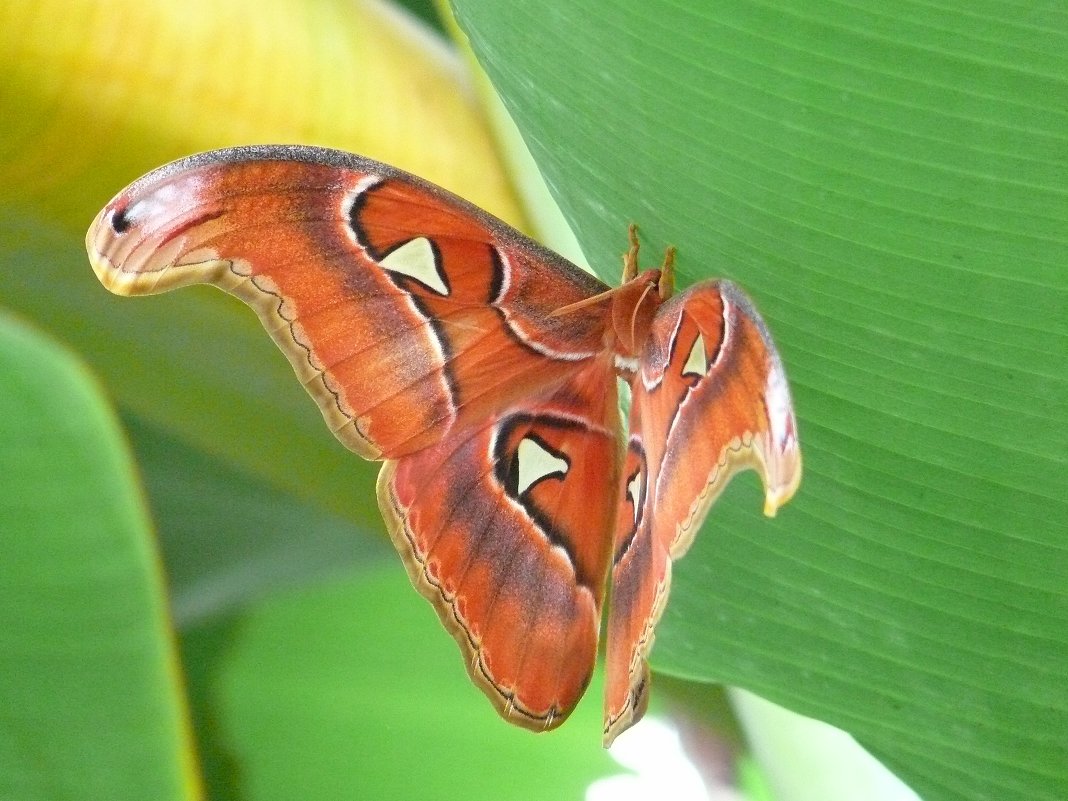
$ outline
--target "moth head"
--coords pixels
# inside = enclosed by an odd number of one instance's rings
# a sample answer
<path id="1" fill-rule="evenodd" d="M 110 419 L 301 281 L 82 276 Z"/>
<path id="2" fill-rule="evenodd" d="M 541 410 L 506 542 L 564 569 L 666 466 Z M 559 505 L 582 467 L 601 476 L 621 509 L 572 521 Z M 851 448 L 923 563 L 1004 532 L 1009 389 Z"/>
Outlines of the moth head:
<path id="1" fill-rule="evenodd" d="M 661 270 L 651 269 L 642 272 L 612 293 L 612 304 L 611 317 L 616 346 L 616 351 L 619 355 L 630 358 L 639 356 L 648 337 L 656 312 L 662 301 L 660 292 Z"/>

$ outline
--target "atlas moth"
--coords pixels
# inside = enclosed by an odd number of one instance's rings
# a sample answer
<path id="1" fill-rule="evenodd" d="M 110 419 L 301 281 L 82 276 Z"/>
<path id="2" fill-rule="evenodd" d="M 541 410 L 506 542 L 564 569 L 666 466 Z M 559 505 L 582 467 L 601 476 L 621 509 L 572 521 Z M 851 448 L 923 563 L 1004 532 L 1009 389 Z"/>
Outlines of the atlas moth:
<path id="1" fill-rule="evenodd" d="M 341 442 L 364 458 L 383 461 L 376 492 L 386 525 L 414 586 L 427 598 L 459 645 L 470 675 L 505 719 L 536 731 L 555 728 L 570 714 L 592 677 L 609 572 L 604 740 L 607 745 L 645 712 L 649 688 L 648 652 L 667 598 L 673 561 L 687 550 L 710 507 L 735 471 L 752 466 L 763 480 L 768 516 L 793 495 L 802 475 L 797 431 L 784 369 L 764 323 L 748 298 L 730 281 L 709 279 L 674 295 L 672 251 L 659 269 L 639 270 L 633 227 L 620 287 L 613 289 L 475 206 L 417 177 L 358 155 L 305 146 L 254 146 L 194 155 L 153 171 L 118 194 L 98 215 L 86 236 L 89 255 L 100 282 L 118 295 L 152 294 L 195 283 L 214 284 L 252 306 Z M 631 409 L 625 430 L 617 406 L 617 377 L 630 386 Z"/>

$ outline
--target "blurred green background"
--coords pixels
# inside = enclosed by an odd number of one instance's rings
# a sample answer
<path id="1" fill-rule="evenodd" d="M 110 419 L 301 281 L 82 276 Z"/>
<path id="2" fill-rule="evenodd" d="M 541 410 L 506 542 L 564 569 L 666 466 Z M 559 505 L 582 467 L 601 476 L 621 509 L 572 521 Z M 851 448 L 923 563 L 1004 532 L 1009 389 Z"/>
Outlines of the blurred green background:
<path id="1" fill-rule="evenodd" d="M 924 798 L 1063 799 L 1068 793 L 1068 561 L 1065 465 L 1068 455 L 1068 13 L 1056 4 L 980 3 L 481 3 L 456 1 L 456 15 L 595 271 L 614 284 L 628 222 L 638 222 L 649 252 L 676 244 L 681 284 L 720 274 L 739 281 L 756 300 L 778 342 L 793 386 L 806 462 L 801 492 L 773 522 L 762 519 L 756 479 L 741 477 L 718 503 L 692 552 L 680 563 L 654 655 L 654 700 L 682 726 L 690 748 L 749 792 L 784 799 L 878 797 L 843 780 L 856 767 L 843 757 L 817 769 L 804 736 L 734 695 L 749 746 L 723 728 L 725 683 L 845 729 Z M 96 211 L 121 187 L 155 165 L 200 149 L 253 142 L 296 141 L 343 147 L 407 168 L 525 226 L 512 186 L 527 187 L 531 168 L 486 120 L 487 100 L 441 37 L 384 3 L 317 0 L 146 2 L 15 0 L 0 9 L 0 471 L 0 798 L 553 798 L 580 798 L 591 781 L 623 770 L 599 749 L 599 684 L 563 729 L 539 738 L 505 726 L 467 681 L 453 647 L 385 544 L 372 489 L 376 469 L 341 449 L 249 311 L 218 292 L 193 290 L 136 302 L 108 296 L 90 272 L 81 239 Z"/>

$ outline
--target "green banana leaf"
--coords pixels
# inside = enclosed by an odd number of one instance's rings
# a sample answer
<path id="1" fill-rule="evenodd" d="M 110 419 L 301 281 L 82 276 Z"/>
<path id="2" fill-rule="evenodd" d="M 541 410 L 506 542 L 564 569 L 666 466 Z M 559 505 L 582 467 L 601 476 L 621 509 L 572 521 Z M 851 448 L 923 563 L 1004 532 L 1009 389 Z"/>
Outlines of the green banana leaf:
<path id="1" fill-rule="evenodd" d="M 926 799 L 1059 799 L 1068 793 L 1068 153 L 1068 15 L 1057 5 L 1034 3 L 726 2 L 454 2 L 458 21 L 508 108 L 595 271 L 614 280 L 628 222 L 638 222 L 652 263 L 667 243 L 677 246 L 681 283 L 724 274 L 748 288 L 770 325 L 792 381 L 807 471 L 797 498 L 772 523 L 762 519 L 753 479 L 739 479 L 712 512 L 694 549 L 679 565 L 652 666 L 678 676 L 748 688 L 775 702 L 846 729 Z"/>
<path id="2" fill-rule="evenodd" d="M 0 501 L 0 572 L 3 576 L 0 621 L 0 799 L 193 799 L 199 784 L 173 640 L 169 629 L 159 562 L 129 451 L 99 386 L 75 356 L 9 314 L 0 314 L 0 473 L 4 478 Z"/>

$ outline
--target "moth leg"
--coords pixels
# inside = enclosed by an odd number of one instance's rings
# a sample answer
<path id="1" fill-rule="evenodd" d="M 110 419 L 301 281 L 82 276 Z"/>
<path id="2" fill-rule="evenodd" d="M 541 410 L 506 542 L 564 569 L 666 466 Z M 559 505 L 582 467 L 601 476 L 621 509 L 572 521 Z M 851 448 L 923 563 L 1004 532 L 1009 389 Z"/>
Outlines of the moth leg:
<path id="1" fill-rule="evenodd" d="M 639 243 L 637 235 L 637 228 L 636 224 L 632 223 L 628 226 L 629 249 L 623 257 L 623 274 L 621 283 L 624 284 L 634 279 L 638 273 L 638 263 Z"/>

